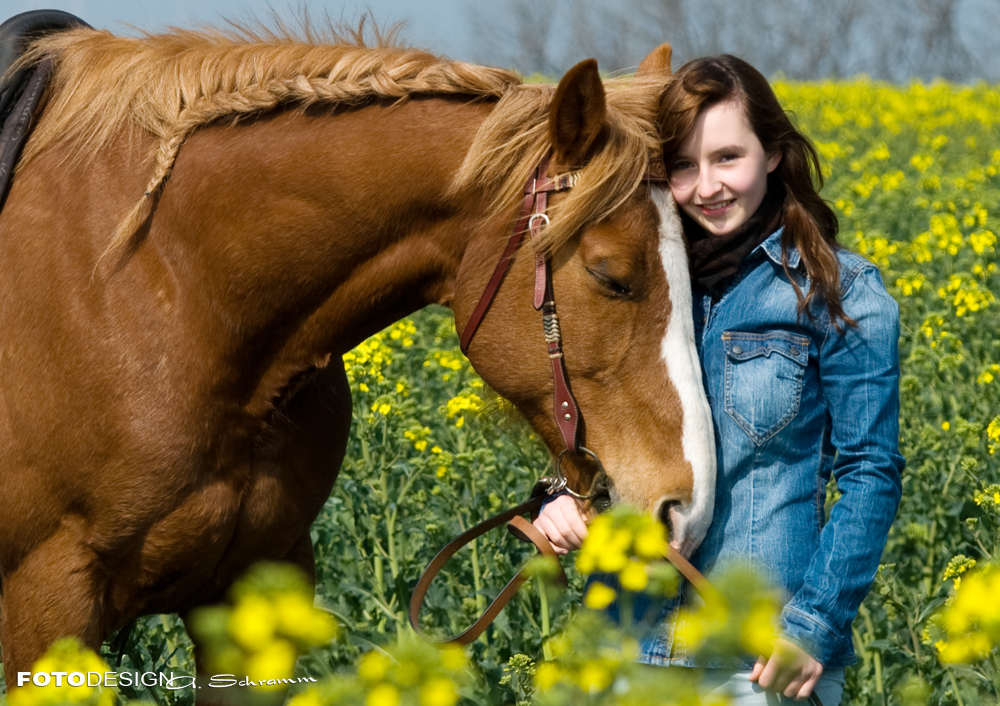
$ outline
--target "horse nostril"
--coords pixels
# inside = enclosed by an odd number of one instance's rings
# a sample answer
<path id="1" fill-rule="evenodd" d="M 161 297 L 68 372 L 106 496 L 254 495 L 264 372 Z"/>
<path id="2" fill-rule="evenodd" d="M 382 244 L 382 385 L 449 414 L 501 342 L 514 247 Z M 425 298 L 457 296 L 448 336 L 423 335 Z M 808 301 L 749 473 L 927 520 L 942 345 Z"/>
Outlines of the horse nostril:
<path id="1" fill-rule="evenodd" d="M 680 501 L 674 500 L 672 501 L 666 501 L 661 504 L 659 509 L 658 516 L 659 520 L 664 524 L 668 531 L 669 538 L 673 536 L 672 520 L 670 511 L 672 507 L 680 505 Z"/>

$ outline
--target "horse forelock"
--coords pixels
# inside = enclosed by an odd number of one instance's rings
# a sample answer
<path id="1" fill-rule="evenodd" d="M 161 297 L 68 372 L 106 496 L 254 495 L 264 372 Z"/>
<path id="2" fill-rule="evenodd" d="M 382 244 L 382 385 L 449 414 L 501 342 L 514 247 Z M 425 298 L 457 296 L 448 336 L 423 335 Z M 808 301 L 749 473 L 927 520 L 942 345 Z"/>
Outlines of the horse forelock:
<path id="1" fill-rule="evenodd" d="M 658 157 L 661 147 L 657 120 L 659 101 L 666 83 L 661 79 L 615 79 L 604 82 L 607 95 L 607 122 L 603 137 L 585 165 L 578 169 L 579 178 L 573 188 L 561 195 L 558 203 L 550 207 L 551 224 L 542 232 L 542 239 L 536 246 L 552 251 L 564 244 L 584 226 L 607 218 L 640 188 L 650 159 Z M 508 216 L 515 219 L 514 204 L 520 204 L 525 180 L 551 147 L 548 126 L 549 106 L 556 86 L 548 84 L 525 84 L 506 93 L 480 128 L 453 185 L 454 190 L 474 188 L 493 195 L 485 217 Z"/>

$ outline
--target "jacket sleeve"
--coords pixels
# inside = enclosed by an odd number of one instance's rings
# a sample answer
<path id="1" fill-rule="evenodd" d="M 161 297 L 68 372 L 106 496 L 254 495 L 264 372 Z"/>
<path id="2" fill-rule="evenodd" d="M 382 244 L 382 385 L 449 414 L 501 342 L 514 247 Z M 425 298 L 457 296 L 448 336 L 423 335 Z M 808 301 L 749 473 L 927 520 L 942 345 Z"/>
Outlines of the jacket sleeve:
<path id="1" fill-rule="evenodd" d="M 898 306 L 886 290 L 876 267 L 865 264 L 843 290 L 843 310 L 858 326 L 843 325 L 843 333 L 831 326 L 820 348 L 819 374 L 828 409 L 827 427 L 831 444 L 836 453 L 832 469 L 841 495 L 820 535 L 820 545 L 807 570 L 802 587 L 781 612 L 782 636 L 799 645 L 824 665 L 839 648 L 853 654 L 852 645 L 842 645 L 860 605 L 871 587 L 901 496 L 901 473 L 905 462 L 899 451 L 899 321 Z"/>

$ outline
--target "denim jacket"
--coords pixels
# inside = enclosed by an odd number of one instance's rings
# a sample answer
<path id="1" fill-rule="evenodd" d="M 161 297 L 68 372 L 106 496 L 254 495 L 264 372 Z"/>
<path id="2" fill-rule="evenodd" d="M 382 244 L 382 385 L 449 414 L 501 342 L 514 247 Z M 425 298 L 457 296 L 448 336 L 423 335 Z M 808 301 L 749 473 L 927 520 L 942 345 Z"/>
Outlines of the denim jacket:
<path id="1" fill-rule="evenodd" d="M 747 563 L 770 574 L 770 579 L 783 590 L 786 602 L 779 618 L 783 637 L 799 645 L 829 669 L 854 663 L 851 625 L 861 602 L 871 587 L 900 498 L 903 459 L 898 450 L 899 420 L 898 306 L 885 289 L 876 265 L 844 249 L 838 252 L 843 311 L 858 325 L 836 330 L 822 302 L 812 304 L 813 319 L 796 316 L 797 297 L 781 265 L 780 229 L 752 251 L 729 287 L 717 301 L 695 288 L 694 307 L 696 338 L 715 428 L 718 468 L 713 524 L 692 560 L 708 577 L 729 563 Z M 682 645 L 674 644 L 673 602 L 661 610 L 659 631 L 644 644 L 641 661 L 653 664 L 693 665 Z M 832 472 L 841 495 L 825 524 L 825 488 Z M 809 286 L 797 249 L 789 250 L 789 267 L 804 292 Z"/>

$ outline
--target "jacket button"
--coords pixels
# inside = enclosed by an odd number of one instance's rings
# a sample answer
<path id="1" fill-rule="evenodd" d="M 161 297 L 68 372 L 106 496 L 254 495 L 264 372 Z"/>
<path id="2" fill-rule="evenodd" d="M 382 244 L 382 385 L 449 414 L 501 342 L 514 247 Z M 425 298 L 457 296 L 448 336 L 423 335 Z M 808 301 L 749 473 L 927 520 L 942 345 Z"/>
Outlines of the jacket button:
<path id="1" fill-rule="evenodd" d="M 734 345 L 732 350 L 734 354 L 738 355 L 742 353 L 743 351 L 742 347 L 738 345 Z"/>
<path id="2" fill-rule="evenodd" d="M 793 347 L 789 349 L 789 353 L 793 356 L 797 356 L 799 354 L 799 350 L 797 347 Z"/>

